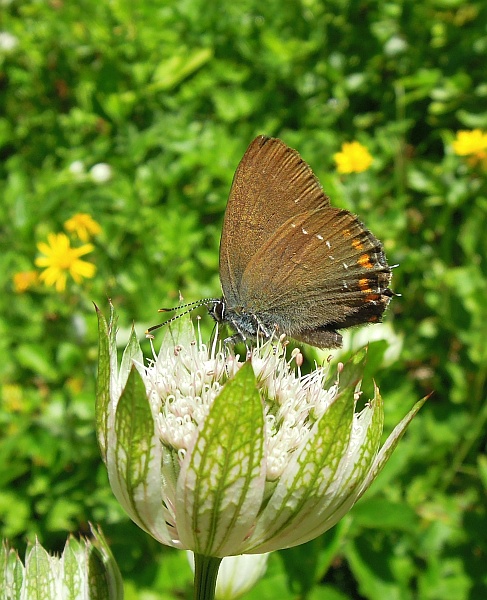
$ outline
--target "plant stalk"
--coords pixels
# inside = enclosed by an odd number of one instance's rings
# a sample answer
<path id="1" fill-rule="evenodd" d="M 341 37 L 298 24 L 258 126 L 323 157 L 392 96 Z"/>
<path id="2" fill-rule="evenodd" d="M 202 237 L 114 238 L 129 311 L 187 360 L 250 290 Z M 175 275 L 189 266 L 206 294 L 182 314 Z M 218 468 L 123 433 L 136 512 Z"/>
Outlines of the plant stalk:
<path id="1" fill-rule="evenodd" d="M 201 555 L 195 553 L 194 556 L 195 567 L 194 584 L 194 600 L 214 600 L 215 594 L 217 577 L 219 568 L 222 558 Z"/>

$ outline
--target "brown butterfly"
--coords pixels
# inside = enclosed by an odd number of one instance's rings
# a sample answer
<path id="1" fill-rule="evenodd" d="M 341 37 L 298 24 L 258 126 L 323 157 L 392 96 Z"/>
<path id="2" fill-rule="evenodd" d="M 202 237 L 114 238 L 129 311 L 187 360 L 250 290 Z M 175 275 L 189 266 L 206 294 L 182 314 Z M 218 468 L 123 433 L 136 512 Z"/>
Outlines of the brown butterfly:
<path id="1" fill-rule="evenodd" d="M 299 154 L 278 139 L 260 135 L 250 144 L 235 173 L 225 214 L 220 246 L 220 277 L 223 294 L 221 299 L 205 299 L 187 306 L 206 304 L 211 315 L 217 322 L 228 324 L 236 333 L 230 340 L 237 341 L 285 334 L 292 339 L 322 348 L 341 347 L 342 337 L 338 330 L 365 323 L 379 322 L 393 294 L 389 287 L 391 271 L 379 240 L 349 211 L 332 207 L 317 178 Z"/>

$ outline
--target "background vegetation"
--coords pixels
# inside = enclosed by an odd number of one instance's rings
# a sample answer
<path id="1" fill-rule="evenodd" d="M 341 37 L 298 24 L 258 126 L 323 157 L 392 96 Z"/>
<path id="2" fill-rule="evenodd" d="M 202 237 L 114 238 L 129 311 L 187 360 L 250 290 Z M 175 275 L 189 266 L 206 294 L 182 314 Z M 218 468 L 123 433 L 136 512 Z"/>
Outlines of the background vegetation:
<path id="1" fill-rule="evenodd" d="M 96 320 L 91 301 L 105 307 L 110 296 L 120 315 L 120 344 L 133 320 L 140 334 L 158 319 L 156 308 L 176 302 L 180 289 L 187 301 L 219 294 L 218 249 L 221 222 L 233 173 L 249 142 L 259 133 L 277 136 L 296 149 L 313 168 L 334 204 L 356 212 L 383 242 L 394 269 L 393 288 L 403 296 L 392 301 L 384 326 L 367 327 L 349 336 L 345 352 L 360 341 L 371 341 L 369 371 L 382 388 L 389 430 L 421 396 L 435 390 L 377 483 L 339 526 L 310 545 L 273 555 L 267 576 L 252 593 L 256 598 L 407 599 L 475 600 L 485 597 L 487 588 L 486 449 L 487 300 L 486 163 L 480 152 L 470 157 L 456 155 L 451 144 L 459 130 L 487 129 L 487 5 L 484 1 L 446 0 L 266 0 L 214 3 L 200 0 L 130 1 L 1 0 L 0 7 L 0 166 L 1 224 L 0 371 L 2 382 L 0 421 L 0 535 L 11 539 L 19 549 L 36 534 L 49 550 L 62 549 L 67 531 L 86 531 L 88 519 L 102 525 L 127 582 L 127 599 L 190 597 L 191 576 L 184 554 L 160 547 L 127 519 L 112 496 L 96 444 L 93 419 L 97 345 Z M 82 258 L 97 265 L 95 277 L 69 282 L 63 292 L 36 280 L 19 289 L 18 273 L 36 270 L 37 245 L 77 213 L 89 213 L 101 227 L 92 252 Z M 339 175 L 332 158 L 343 142 L 359 140 L 375 159 L 366 172 Z M 210 317 L 202 319 L 206 335 L 211 332 Z M 307 349 L 309 360 L 324 358 Z"/>

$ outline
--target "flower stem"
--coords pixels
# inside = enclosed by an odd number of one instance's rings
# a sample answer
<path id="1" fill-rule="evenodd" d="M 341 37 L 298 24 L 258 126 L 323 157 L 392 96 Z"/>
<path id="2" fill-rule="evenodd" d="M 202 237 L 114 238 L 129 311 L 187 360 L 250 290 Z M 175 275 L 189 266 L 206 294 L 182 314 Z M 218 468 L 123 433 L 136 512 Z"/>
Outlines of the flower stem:
<path id="1" fill-rule="evenodd" d="M 201 555 L 195 553 L 194 556 L 195 565 L 194 586 L 194 600 L 214 600 L 215 594 L 217 575 L 222 558 Z"/>

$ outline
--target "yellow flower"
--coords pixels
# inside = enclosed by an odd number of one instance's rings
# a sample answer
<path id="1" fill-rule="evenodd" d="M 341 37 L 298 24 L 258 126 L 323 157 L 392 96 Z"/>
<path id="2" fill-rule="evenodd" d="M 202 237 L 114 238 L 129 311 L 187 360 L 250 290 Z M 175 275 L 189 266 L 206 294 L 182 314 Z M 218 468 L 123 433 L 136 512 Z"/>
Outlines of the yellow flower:
<path id="1" fill-rule="evenodd" d="M 16 272 L 13 277 L 14 289 L 15 293 L 22 293 L 26 291 L 37 283 L 39 279 L 39 274 L 35 271 Z"/>
<path id="2" fill-rule="evenodd" d="M 76 283 L 80 283 L 83 278 L 91 278 L 94 276 L 96 269 L 95 265 L 79 259 L 79 257 L 91 252 L 94 248 L 92 244 L 85 244 L 77 248 L 71 248 L 69 238 L 63 233 L 56 234 L 52 233 L 48 235 L 48 243 L 42 242 L 38 243 L 38 248 L 43 255 L 35 260 L 35 264 L 40 267 L 45 267 L 45 270 L 41 273 L 40 278 L 47 286 L 55 286 L 58 292 L 64 291 L 66 284 L 67 273 L 69 273 Z"/>
<path id="3" fill-rule="evenodd" d="M 367 148 L 358 142 L 354 141 L 350 143 L 343 143 L 342 146 L 341 152 L 335 153 L 333 156 L 337 166 L 337 171 L 340 173 L 346 174 L 354 172 L 359 173 L 364 171 L 369 168 L 373 160 Z"/>
<path id="4" fill-rule="evenodd" d="M 81 241 L 87 242 L 91 236 L 97 236 L 101 231 L 101 227 L 88 213 L 78 213 L 74 215 L 64 223 L 64 227 L 67 231 L 76 235 Z"/>
<path id="5" fill-rule="evenodd" d="M 464 156 L 473 154 L 485 156 L 487 149 L 487 134 L 483 133 L 480 129 L 475 129 L 470 131 L 466 130 L 458 131 L 456 139 L 452 143 L 454 151 L 457 155 Z"/>

